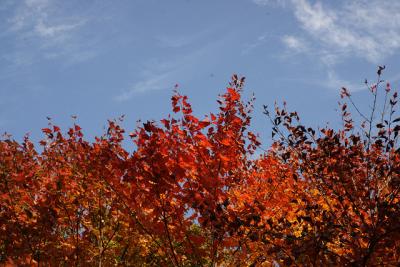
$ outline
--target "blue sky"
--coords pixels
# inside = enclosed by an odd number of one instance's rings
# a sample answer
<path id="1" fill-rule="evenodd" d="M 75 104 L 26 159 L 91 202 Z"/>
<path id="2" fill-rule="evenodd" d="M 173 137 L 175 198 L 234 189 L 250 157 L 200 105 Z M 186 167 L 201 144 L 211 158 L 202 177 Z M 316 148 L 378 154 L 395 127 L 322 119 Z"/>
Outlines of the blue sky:
<path id="1" fill-rule="evenodd" d="M 365 107 L 368 92 L 363 85 L 364 78 L 374 79 L 377 64 L 387 65 L 385 76 L 397 88 L 400 75 L 400 2 L 380 0 L 331 1 L 293 0 L 158 0 L 83 1 L 79 0 L 0 0 L 0 130 L 10 132 L 18 141 L 28 131 L 35 141 L 41 137 L 40 129 L 47 126 L 46 116 L 52 117 L 54 123 L 65 128 L 73 123 L 70 115 L 78 115 L 77 120 L 89 137 L 102 134 L 107 120 L 126 114 L 125 128 L 129 131 L 134 130 L 137 120 L 158 120 L 170 113 L 170 97 L 175 84 L 179 84 L 180 92 L 189 96 L 197 115 L 216 110 L 216 96 L 223 92 L 233 72 L 247 77 L 245 94 L 248 98 L 254 92 L 256 98 L 253 130 L 260 133 L 265 142 L 269 142 L 270 126 L 262 113 L 262 105 L 286 100 L 291 109 L 298 110 L 306 123 L 323 126 L 329 120 L 334 126 L 339 122 L 336 110 L 340 86 L 347 86 Z"/>

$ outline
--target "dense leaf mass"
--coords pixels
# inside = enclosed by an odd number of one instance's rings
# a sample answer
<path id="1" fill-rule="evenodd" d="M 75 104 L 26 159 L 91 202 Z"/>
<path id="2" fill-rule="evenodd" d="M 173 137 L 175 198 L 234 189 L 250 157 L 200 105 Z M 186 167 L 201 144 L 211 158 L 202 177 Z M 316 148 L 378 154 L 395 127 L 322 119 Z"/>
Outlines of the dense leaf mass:
<path id="1" fill-rule="evenodd" d="M 358 114 L 362 121 L 360 127 L 356 126 L 345 102 L 341 104 L 343 128 L 338 130 L 328 128 L 312 129 L 301 124 L 298 114 L 276 106 L 272 115 L 265 106 L 265 113 L 272 123 L 274 141 L 270 148 L 260 154 L 261 146 L 258 137 L 249 130 L 253 100 L 243 102 L 241 96 L 244 79 L 234 75 L 227 91 L 218 99 L 219 111 L 201 118 L 195 116 L 186 96 L 175 93 L 171 98 L 173 114 L 157 123 L 149 120 L 129 135 L 137 148 L 131 153 L 122 146 L 124 131 L 116 121 L 109 121 L 107 132 L 93 142 L 86 141 L 79 125 L 73 125 L 65 135 L 55 124 L 43 129 L 45 137 L 40 143 L 42 148 L 38 151 L 28 137 L 20 143 L 5 135 L 0 142 L 0 263 L 9 266 L 93 266 L 372 266 L 376 265 L 395 266 L 400 265 L 400 155 L 398 147 L 399 120 L 396 116 L 397 93 L 392 94 L 390 84 L 380 90 L 380 72 L 378 82 L 368 87 L 373 97 L 371 116 L 364 116 L 354 103 L 349 92 L 344 87 L 341 95 Z M 384 94 L 385 98 L 382 113 L 378 113 L 377 94 Z"/>

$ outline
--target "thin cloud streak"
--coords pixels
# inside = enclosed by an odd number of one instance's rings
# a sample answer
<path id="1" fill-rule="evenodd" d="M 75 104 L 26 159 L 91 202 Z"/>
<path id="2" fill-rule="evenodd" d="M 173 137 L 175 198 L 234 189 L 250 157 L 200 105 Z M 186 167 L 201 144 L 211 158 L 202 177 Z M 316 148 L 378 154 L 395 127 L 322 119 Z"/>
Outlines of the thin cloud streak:
<path id="1" fill-rule="evenodd" d="M 145 80 L 138 82 L 137 83 L 133 85 L 131 89 L 117 96 L 113 99 L 119 102 L 126 101 L 132 98 L 135 94 L 150 91 L 165 89 L 169 85 L 171 81 L 171 77 L 173 76 L 174 72 L 170 72 L 162 74 L 156 75 L 155 75 Z"/>
<path id="2" fill-rule="evenodd" d="M 94 48 L 91 52 L 91 57 L 87 56 L 87 52 L 86 43 L 81 34 L 82 28 L 88 23 L 89 18 L 76 15 L 70 15 L 63 12 L 59 8 L 55 1 L 43 0 L 27 0 L 10 7 L 10 17 L 6 19 L 6 24 L 4 30 L 6 36 L 15 39 L 15 45 L 7 51 L 3 51 L 2 57 L 6 59 L 10 63 L 8 72 L 11 73 L 21 67 L 36 63 L 42 60 L 53 60 L 61 58 L 66 58 L 65 62 L 72 62 L 70 58 L 81 58 L 75 62 L 81 62 L 86 59 L 87 60 L 93 57 Z M 20 60 L 26 57 L 30 60 Z"/>
<path id="3" fill-rule="evenodd" d="M 258 36 L 256 40 L 253 42 L 245 44 L 245 46 L 241 53 L 243 54 L 241 55 L 245 55 L 249 53 L 255 49 L 265 44 L 268 40 L 268 36 L 267 34 L 263 34 L 259 36 Z"/>
<path id="4" fill-rule="evenodd" d="M 49 26 L 45 24 L 41 19 L 36 25 L 34 29 L 37 34 L 42 37 L 49 38 L 59 37 L 59 36 L 64 34 L 75 29 L 84 24 L 84 22 L 82 21 L 76 23 L 70 24 L 64 24 Z"/>
<path id="5" fill-rule="evenodd" d="M 253 0 L 254 3 L 260 6 L 275 5 L 281 6 L 285 6 L 287 1 L 285 0 Z"/>
<path id="6" fill-rule="evenodd" d="M 218 40 L 205 45 L 197 50 L 193 50 L 177 59 L 178 60 L 159 62 L 158 60 L 154 60 L 147 64 L 146 68 L 142 72 L 142 74 L 145 78 L 133 85 L 133 86 L 114 97 L 114 101 L 126 101 L 131 99 L 135 94 L 158 90 L 168 89 L 168 88 L 172 89 L 175 84 L 184 82 L 184 81 L 189 80 L 195 75 L 197 71 L 194 66 L 193 62 L 197 62 L 197 67 L 200 62 L 205 59 L 212 60 L 216 60 L 218 56 L 217 53 L 226 42 L 226 39 L 230 37 L 228 33 L 226 36 Z"/>
<path id="7" fill-rule="evenodd" d="M 301 39 L 297 37 L 290 35 L 284 35 L 282 38 L 282 42 L 290 49 L 295 51 L 296 52 L 300 53 L 301 52 L 305 52 L 309 49 L 308 48 L 305 42 Z"/>

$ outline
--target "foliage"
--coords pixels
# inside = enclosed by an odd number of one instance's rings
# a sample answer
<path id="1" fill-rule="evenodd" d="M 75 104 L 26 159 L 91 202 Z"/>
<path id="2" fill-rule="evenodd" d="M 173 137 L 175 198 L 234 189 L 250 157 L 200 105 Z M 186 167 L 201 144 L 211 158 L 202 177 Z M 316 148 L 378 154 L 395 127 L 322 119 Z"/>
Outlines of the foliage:
<path id="1" fill-rule="evenodd" d="M 359 129 L 350 114 L 346 102 L 341 104 L 343 128 L 338 130 L 326 128 L 314 130 L 301 124 L 297 113 L 276 106 L 272 115 L 265 106 L 265 113 L 272 123 L 274 142 L 266 152 L 259 155 L 260 143 L 256 135 L 249 130 L 253 99 L 246 103 L 241 98 L 244 79 L 234 75 L 226 93 L 219 98 L 219 112 L 198 119 L 193 113 L 187 97 L 175 92 L 171 100 L 174 114 L 158 123 L 149 120 L 129 135 L 137 147 L 131 154 L 123 148 L 124 132 L 117 121 L 109 121 L 107 133 L 92 142 L 85 141 L 81 128 L 76 124 L 64 135 L 58 126 L 51 124 L 43 130 L 45 137 L 40 143 L 43 148 L 38 152 L 28 137 L 20 144 L 7 135 L 0 142 L 0 263 L 21 266 L 44 265 L 155 266 L 290 266 L 353 265 L 357 266 L 396 265 L 400 264 L 400 223 L 399 219 L 400 164 L 398 138 L 400 118 L 395 118 L 397 97 L 388 84 L 385 90 L 380 89 L 382 67 L 379 67 L 377 84 L 366 84 L 374 98 L 370 117 L 361 113 L 347 90 L 343 88 L 342 95 L 363 120 Z M 384 91 L 384 103 L 379 115 L 378 95 Z"/>

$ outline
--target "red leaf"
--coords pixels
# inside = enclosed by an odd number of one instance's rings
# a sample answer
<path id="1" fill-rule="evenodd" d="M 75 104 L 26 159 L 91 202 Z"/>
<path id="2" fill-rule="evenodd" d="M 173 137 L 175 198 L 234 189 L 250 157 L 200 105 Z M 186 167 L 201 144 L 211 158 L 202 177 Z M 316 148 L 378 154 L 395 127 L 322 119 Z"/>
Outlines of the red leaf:
<path id="1" fill-rule="evenodd" d="M 43 133 L 50 134 L 52 133 L 52 130 L 48 128 L 43 128 L 42 131 Z"/>

